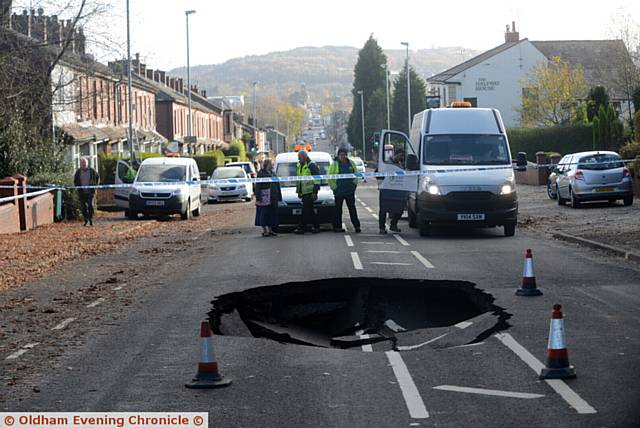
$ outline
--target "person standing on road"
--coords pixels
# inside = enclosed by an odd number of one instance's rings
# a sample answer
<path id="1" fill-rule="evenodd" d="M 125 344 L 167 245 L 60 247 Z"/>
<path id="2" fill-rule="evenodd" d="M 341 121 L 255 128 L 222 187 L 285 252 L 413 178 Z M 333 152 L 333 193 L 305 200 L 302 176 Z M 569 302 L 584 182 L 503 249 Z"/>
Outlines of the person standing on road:
<path id="1" fill-rule="evenodd" d="M 333 227 L 334 232 L 346 232 L 342 227 L 342 211 L 343 203 L 346 202 L 351 220 L 356 233 L 360 233 L 361 231 L 355 203 L 355 195 L 358 179 L 355 178 L 351 179 L 330 179 L 328 182 L 334 194 L 335 204 L 335 215 Z M 356 163 L 348 158 L 346 149 L 340 148 L 336 158 L 329 168 L 329 175 L 342 174 L 349 174 L 358 172 Z"/>
<path id="2" fill-rule="evenodd" d="M 390 218 L 390 230 L 394 232 L 398 232 L 402 231 L 398 227 L 398 223 L 407 204 L 407 197 L 405 193 L 391 190 L 380 189 L 384 177 L 376 177 L 379 181 L 379 234 L 387 234 L 386 223 L 387 213 Z M 399 149 L 393 157 L 392 162 L 400 166 L 404 166 L 405 159 L 404 152 Z"/>
<path id="3" fill-rule="evenodd" d="M 307 180 L 303 181 L 297 181 L 296 186 L 296 191 L 302 202 L 302 214 L 297 228 L 294 233 L 299 234 L 304 234 L 306 225 L 310 223 L 313 225 L 312 233 L 316 233 L 320 232 L 318 216 L 315 211 L 314 203 L 317 199 L 320 186 L 316 180 Z M 320 171 L 317 165 L 310 159 L 306 150 L 300 150 L 298 153 L 299 162 L 297 168 L 297 176 L 309 176 L 320 175 Z"/>
<path id="4" fill-rule="evenodd" d="M 267 182 L 265 183 L 256 183 L 256 216 L 255 225 L 262 227 L 263 230 L 262 237 L 277 236 L 274 230 L 279 225 L 278 216 L 278 204 L 282 199 L 280 184 L 277 182 Z M 270 178 L 274 176 L 273 169 L 273 164 L 271 159 L 265 159 L 260 170 L 257 175 L 258 178 Z"/>
<path id="5" fill-rule="evenodd" d="M 75 171 L 74 178 L 74 186 L 94 186 L 98 184 L 99 180 L 99 174 L 92 168 L 88 167 L 88 161 L 85 157 L 80 160 L 80 168 Z M 84 226 L 90 225 L 93 226 L 93 200 L 95 193 L 95 189 L 84 189 L 77 189 L 82 209 L 84 221 Z"/>

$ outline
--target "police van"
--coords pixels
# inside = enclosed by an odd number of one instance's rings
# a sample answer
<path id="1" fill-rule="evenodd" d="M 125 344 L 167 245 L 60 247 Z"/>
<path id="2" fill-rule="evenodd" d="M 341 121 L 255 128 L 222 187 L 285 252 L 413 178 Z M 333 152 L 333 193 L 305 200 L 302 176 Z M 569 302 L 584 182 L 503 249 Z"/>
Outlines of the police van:
<path id="1" fill-rule="evenodd" d="M 465 225 L 477 227 L 503 227 L 505 236 L 514 236 L 517 222 L 518 204 L 512 160 L 506 130 L 498 110 L 490 108 L 471 108 L 469 103 L 460 103 L 449 108 L 426 109 L 414 116 L 409 136 L 399 131 L 383 130 L 380 137 L 378 170 L 382 172 L 421 171 L 420 175 L 386 177 L 380 185 L 381 197 L 406 198 L 410 226 L 418 228 L 421 236 L 428 236 L 433 225 L 442 224 Z"/>

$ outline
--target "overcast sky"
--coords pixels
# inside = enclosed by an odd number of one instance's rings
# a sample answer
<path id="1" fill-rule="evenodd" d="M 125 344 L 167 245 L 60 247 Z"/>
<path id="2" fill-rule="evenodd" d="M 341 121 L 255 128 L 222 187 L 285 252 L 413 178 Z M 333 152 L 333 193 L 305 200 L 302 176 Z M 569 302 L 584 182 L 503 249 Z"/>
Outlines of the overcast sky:
<path id="1" fill-rule="evenodd" d="M 503 42 L 505 25 L 515 19 L 522 38 L 534 40 L 611 38 L 613 17 L 621 13 L 640 21 L 640 1 L 610 0 L 593 5 L 586 1 L 542 0 L 515 1 L 497 0 L 472 1 L 386 0 L 324 0 L 320 1 L 298 0 L 130 0 L 132 19 L 132 52 L 140 52 L 144 60 L 153 68 L 169 69 L 186 64 L 185 10 L 192 9 L 197 11 L 190 19 L 192 65 L 219 63 L 235 57 L 289 49 L 302 46 L 346 45 L 360 47 L 372 32 L 384 49 L 401 49 L 400 41 L 409 41 L 411 50 L 437 46 L 459 46 L 480 50 L 489 49 Z M 125 37 L 124 0 L 111 0 L 115 6 L 109 28 Z"/>

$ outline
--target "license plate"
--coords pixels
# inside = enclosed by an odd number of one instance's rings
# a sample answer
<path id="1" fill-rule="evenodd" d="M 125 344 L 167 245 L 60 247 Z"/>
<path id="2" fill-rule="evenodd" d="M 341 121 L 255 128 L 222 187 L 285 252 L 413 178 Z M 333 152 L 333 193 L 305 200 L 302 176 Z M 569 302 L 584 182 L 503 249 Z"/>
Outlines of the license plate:
<path id="1" fill-rule="evenodd" d="M 615 190 L 611 187 L 601 187 L 599 188 L 595 188 L 596 192 L 612 192 Z"/>
<path id="2" fill-rule="evenodd" d="M 457 216 L 457 220 L 460 221 L 478 221 L 485 220 L 485 214 L 480 214 L 474 213 L 476 214 L 458 214 Z"/>
<path id="3" fill-rule="evenodd" d="M 164 201 L 152 200 L 148 200 L 150 201 L 146 201 L 146 205 L 149 206 L 163 206 L 165 205 Z"/>
<path id="4" fill-rule="evenodd" d="M 302 213 L 302 209 L 293 209 L 292 212 L 293 215 L 301 215 Z"/>

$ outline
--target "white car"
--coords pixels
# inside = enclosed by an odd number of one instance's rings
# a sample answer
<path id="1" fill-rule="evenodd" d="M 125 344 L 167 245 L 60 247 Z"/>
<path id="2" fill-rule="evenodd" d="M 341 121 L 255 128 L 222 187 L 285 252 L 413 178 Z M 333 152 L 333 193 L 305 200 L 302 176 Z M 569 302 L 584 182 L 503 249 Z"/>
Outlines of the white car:
<path id="1" fill-rule="evenodd" d="M 230 162 L 225 165 L 225 167 L 239 167 L 243 168 L 245 172 L 249 175 L 250 178 L 255 178 L 257 175 L 257 173 L 253 163 L 251 162 Z"/>
<path id="2" fill-rule="evenodd" d="M 363 173 L 366 171 L 364 161 L 359 157 L 350 157 L 350 159 L 354 161 L 356 165 L 357 169 L 357 171 Z"/>
<path id="3" fill-rule="evenodd" d="M 209 203 L 227 200 L 240 200 L 251 201 L 253 196 L 253 187 L 251 182 L 232 184 L 207 184 L 207 199 Z M 218 167 L 210 178 L 211 180 L 230 179 L 246 179 L 250 177 L 243 168 L 239 166 L 229 167 Z"/>

